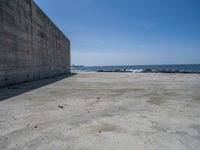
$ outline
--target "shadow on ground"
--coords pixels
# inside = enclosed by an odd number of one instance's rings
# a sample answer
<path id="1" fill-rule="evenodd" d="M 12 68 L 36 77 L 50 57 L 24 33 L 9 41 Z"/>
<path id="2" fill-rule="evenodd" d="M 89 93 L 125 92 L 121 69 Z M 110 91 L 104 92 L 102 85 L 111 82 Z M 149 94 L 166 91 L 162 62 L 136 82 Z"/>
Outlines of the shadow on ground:
<path id="1" fill-rule="evenodd" d="M 72 74 L 68 74 L 64 75 L 51 78 L 48 78 L 35 81 L 27 82 L 23 83 L 10 86 L 2 88 L 0 88 L 0 101 L 3 101 L 15 96 L 20 95 L 25 93 L 36 89 L 42 87 L 56 82 L 62 80 L 66 78 L 72 77 L 73 76 L 77 74 L 75 73 L 70 73 Z"/>

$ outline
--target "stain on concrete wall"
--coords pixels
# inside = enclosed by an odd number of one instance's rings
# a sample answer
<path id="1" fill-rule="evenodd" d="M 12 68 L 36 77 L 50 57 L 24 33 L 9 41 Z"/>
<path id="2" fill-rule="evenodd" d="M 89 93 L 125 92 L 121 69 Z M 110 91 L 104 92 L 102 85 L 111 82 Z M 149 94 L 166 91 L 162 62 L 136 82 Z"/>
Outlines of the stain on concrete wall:
<path id="1" fill-rule="evenodd" d="M 32 0 L 0 0 L 0 87 L 27 81 L 35 80 L 43 78 L 50 77 L 71 72 L 70 71 L 70 42 L 65 36 L 51 21 L 42 11 Z"/>

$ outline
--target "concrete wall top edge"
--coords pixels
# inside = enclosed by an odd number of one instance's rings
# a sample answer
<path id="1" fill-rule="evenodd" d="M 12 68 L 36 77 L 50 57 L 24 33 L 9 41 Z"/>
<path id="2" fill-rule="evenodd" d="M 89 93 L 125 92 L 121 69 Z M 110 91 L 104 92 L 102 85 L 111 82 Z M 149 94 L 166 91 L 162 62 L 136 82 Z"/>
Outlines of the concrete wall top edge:
<path id="1" fill-rule="evenodd" d="M 33 0 L 33 4 L 34 4 L 36 8 L 37 6 L 37 9 L 41 11 L 43 15 L 47 17 L 54 27 L 57 28 L 57 29 L 68 41 L 70 44 L 70 41 L 68 37 L 60 30 L 57 26 L 50 18 L 40 7 L 41 6 L 38 6 L 34 0 Z"/>

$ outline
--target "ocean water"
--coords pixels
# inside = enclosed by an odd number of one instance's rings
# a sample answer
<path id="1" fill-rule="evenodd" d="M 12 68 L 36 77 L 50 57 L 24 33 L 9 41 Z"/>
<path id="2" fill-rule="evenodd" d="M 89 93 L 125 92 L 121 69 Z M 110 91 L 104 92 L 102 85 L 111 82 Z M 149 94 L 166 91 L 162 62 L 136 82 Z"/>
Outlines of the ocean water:
<path id="1" fill-rule="evenodd" d="M 95 72 L 99 70 L 109 70 L 124 69 L 129 70 L 135 72 L 141 72 L 143 70 L 148 69 L 157 70 L 168 69 L 172 70 L 187 71 L 200 71 L 200 64 L 187 64 L 189 65 L 185 64 L 187 65 L 135 65 L 119 66 L 93 66 L 77 67 L 72 67 L 72 72 Z"/>

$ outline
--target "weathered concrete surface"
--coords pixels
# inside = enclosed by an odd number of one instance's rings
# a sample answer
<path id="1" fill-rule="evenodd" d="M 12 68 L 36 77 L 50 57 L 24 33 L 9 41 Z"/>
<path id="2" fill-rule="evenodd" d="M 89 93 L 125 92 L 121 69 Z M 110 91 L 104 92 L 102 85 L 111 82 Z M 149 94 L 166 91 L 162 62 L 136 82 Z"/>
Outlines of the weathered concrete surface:
<path id="1" fill-rule="evenodd" d="M 0 87 L 21 82 L 26 81 L 34 80 L 42 78 L 49 77 L 70 72 L 70 42 L 64 35 L 51 21 L 38 7 L 32 0 L 0 0 Z"/>
<path id="2" fill-rule="evenodd" d="M 61 150 L 144 150 L 200 150 L 200 75 L 161 74 L 103 73 L 88 73 L 86 74 L 79 74 L 65 79 L 59 78 L 32 82 L 0 90 L 0 97 L 2 101 L 0 103 L 0 149 L 3 150 L 13 149 L 18 150 L 50 150 L 52 149 Z M 30 91 L 33 89 L 52 82 L 55 83 Z M 5 95 L 15 96 L 21 92 L 21 95 L 5 99 Z"/>

